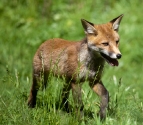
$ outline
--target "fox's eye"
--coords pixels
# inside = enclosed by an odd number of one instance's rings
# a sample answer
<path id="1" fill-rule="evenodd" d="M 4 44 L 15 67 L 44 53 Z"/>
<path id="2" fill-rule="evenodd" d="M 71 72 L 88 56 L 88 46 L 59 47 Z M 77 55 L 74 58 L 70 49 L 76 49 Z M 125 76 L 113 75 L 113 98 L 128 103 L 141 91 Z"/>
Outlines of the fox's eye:
<path id="1" fill-rule="evenodd" d="M 105 45 L 103 46 L 108 46 L 109 44 L 110 43 L 106 42 L 101 44 Z"/>
<path id="2" fill-rule="evenodd" d="M 117 40 L 116 43 L 117 45 L 119 42 L 119 40 Z"/>

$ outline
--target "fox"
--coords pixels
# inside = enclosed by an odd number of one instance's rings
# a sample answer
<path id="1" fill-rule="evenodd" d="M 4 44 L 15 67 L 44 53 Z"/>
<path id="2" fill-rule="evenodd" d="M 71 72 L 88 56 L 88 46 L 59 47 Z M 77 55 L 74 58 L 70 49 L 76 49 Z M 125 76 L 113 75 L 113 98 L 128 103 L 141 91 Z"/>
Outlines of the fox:
<path id="1" fill-rule="evenodd" d="M 33 71 L 32 78 L 33 80 L 28 99 L 28 105 L 30 108 L 34 108 L 36 104 L 36 98 L 39 88 L 39 83 L 42 83 L 44 89 L 47 85 L 49 83 L 48 78 L 51 72 L 55 76 L 60 77 L 65 79 L 65 84 L 63 85 L 61 106 L 62 104 L 66 110 L 69 108 L 69 104 L 68 99 L 70 90 L 72 90 L 72 94 L 75 105 L 76 110 L 82 113 L 84 106 L 82 100 L 82 83 L 87 81 L 90 87 L 100 98 L 100 107 L 98 114 L 101 119 L 105 119 L 109 103 L 109 92 L 105 87 L 101 79 L 105 63 L 106 62 L 111 66 L 115 67 L 119 65 L 118 59 L 120 59 L 122 55 L 119 49 L 119 42 L 120 38 L 118 33 L 121 20 L 122 20 L 123 14 L 119 16 L 106 23 L 102 24 L 95 24 L 88 21 L 84 19 L 80 19 L 85 33 L 85 37 L 79 41 L 70 41 L 59 38 L 54 38 L 46 41 L 42 43 L 36 52 L 33 59 Z"/>

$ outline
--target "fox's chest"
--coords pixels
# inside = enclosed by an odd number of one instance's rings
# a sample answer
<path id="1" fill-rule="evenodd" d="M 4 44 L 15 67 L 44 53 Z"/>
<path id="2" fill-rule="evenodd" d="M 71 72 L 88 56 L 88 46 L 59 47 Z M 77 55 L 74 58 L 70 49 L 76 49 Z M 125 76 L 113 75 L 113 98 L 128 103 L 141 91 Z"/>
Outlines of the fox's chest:
<path id="1" fill-rule="evenodd" d="M 78 75 L 79 79 L 89 80 L 91 79 L 94 80 L 92 79 L 96 80 L 94 79 L 100 79 L 102 74 L 103 68 L 103 66 L 98 65 L 100 66 L 94 66 L 96 67 L 91 66 L 89 67 L 83 64 L 83 65 L 80 66 L 79 74 Z"/>
<path id="2" fill-rule="evenodd" d="M 80 67 L 79 69 L 79 73 L 78 75 L 80 79 L 84 79 L 88 80 L 92 79 L 90 80 L 100 79 L 100 77 L 101 77 L 104 65 L 104 62 L 103 57 L 102 59 L 98 53 L 90 53 L 89 51 L 85 51 L 88 49 L 82 49 L 80 52 L 79 57 L 79 61 L 78 59 Z"/>

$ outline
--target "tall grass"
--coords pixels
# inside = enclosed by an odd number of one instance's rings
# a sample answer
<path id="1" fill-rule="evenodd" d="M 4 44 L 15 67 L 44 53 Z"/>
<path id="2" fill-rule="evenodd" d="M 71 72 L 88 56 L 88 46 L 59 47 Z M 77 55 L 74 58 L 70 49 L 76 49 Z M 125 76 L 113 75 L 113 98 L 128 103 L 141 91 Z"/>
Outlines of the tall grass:
<path id="1" fill-rule="evenodd" d="M 121 0 L 117 2 L 113 0 L 108 1 L 92 0 L 84 1 L 68 0 L 70 1 L 62 0 L 55 1 L 37 0 L 38 1 L 30 0 L 15 0 L 11 1 L 7 0 L 1 0 L 0 3 L 0 54 L 1 52 L 0 61 L 0 66 L 1 70 L 0 75 L 0 124 L 19 125 L 25 124 L 32 125 L 43 125 L 47 124 L 52 125 L 75 125 L 82 124 L 91 125 L 98 124 L 96 125 L 106 124 L 132 125 L 143 124 L 142 116 L 143 118 L 143 95 L 142 91 L 143 85 L 142 83 L 143 79 L 142 75 L 143 65 L 142 61 L 143 59 L 143 48 L 142 50 L 143 43 L 142 41 L 143 37 L 142 32 L 143 20 L 142 16 L 143 8 L 143 2 L 138 0 L 134 1 Z M 56 107 L 56 102 L 60 99 L 61 89 L 64 81 L 52 77 L 48 86 L 44 92 L 40 91 L 39 90 L 36 108 L 30 110 L 27 106 L 27 100 L 32 80 L 32 59 L 36 50 L 41 43 L 50 38 L 58 37 L 70 40 L 79 40 L 83 39 L 84 35 L 83 29 L 81 25 L 80 19 L 83 18 L 97 24 L 101 23 L 105 23 L 123 13 L 124 15 L 123 19 L 121 23 L 119 32 L 120 36 L 120 48 L 123 56 L 119 63 L 120 63 L 119 67 L 113 68 L 106 64 L 103 76 L 103 82 L 110 93 L 110 102 L 109 109 L 106 120 L 102 123 L 96 115 L 98 111 L 99 99 L 90 89 L 87 82 L 83 85 L 83 101 L 85 106 L 84 113 L 85 111 L 84 122 L 79 123 L 74 113 L 67 113 Z M 71 93 L 69 100 L 72 106 L 73 104 Z"/>

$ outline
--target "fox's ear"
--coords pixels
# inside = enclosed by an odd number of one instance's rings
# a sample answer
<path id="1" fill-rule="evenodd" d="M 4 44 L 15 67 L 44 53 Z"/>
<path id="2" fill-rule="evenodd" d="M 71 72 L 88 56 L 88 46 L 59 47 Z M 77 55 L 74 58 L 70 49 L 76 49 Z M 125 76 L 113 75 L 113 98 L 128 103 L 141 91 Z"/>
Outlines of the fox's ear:
<path id="1" fill-rule="evenodd" d="M 84 30 L 86 34 L 97 34 L 97 32 L 94 26 L 94 24 L 83 19 L 81 19 L 81 22 L 83 26 Z"/>
<path id="2" fill-rule="evenodd" d="M 119 26 L 123 16 L 125 16 L 123 14 L 110 21 L 112 24 L 113 29 L 116 31 L 120 30 L 119 29 Z"/>

